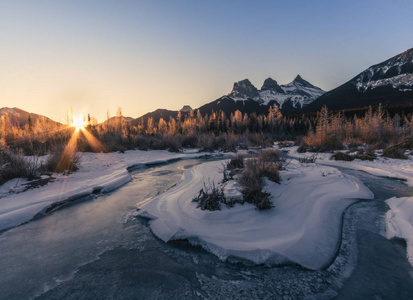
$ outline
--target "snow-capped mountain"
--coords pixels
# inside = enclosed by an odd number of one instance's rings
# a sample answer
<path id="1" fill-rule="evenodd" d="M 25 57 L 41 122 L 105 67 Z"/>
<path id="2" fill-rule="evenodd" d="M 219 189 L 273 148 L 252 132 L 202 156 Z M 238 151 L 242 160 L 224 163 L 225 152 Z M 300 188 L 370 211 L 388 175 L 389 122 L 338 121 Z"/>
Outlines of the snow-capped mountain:
<path id="1" fill-rule="evenodd" d="M 290 101 L 293 108 L 301 108 L 306 106 L 312 102 L 320 96 L 325 93 L 322 89 L 313 85 L 304 79 L 298 74 L 295 79 L 290 83 L 283 85 L 279 86 L 276 81 L 270 78 L 266 79 L 262 88 L 259 93 L 260 97 L 263 101 L 263 104 L 269 105 L 271 101 L 275 101 L 282 110 L 284 105 Z"/>
<path id="2" fill-rule="evenodd" d="M 383 62 L 370 67 L 342 85 L 326 93 L 306 107 L 306 111 L 317 111 L 324 105 L 333 110 L 337 110 L 366 107 L 370 105 L 377 105 L 381 103 L 385 105 L 393 105 L 409 103 L 413 103 L 413 48 L 410 49 Z"/>
<path id="3" fill-rule="evenodd" d="M 355 85 L 360 92 L 365 92 L 369 89 L 373 90 L 378 87 L 385 86 L 390 86 L 401 91 L 411 91 L 413 86 L 413 48 L 412 48 L 382 63 L 372 66 L 351 80 L 351 83 Z"/>
<path id="4" fill-rule="evenodd" d="M 265 80 L 261 90 L 259 90 L 247 79 L 234 83 L 233 90 L 227 96 L 236 101 L 254 100 L 260 104 L 266 105 L 273 104 L 275 101 L 282 111 L 284 103 L 291 102 L 292 107 L 297 108 L 301 108 L 306 106 L 324 93 L 324 91 L 306 81 L 298 74 L 297 77 L 290 83 L 280 86 L 276 81 L 271 78 Z"/>
<path id="5" fill-rule="evenodd" d="M 259 90 L 247 79 L 242 80 L 234 83 L 232 91 L 228 94 L 218 99 L 199 108 L 201 114 L 216 112 L 222 110 L 228 115 L 239 109 L 243 113 L 250 113 L 254 112 L 258 114 L 267 113 L 269 107 L 275 104 L 281 109 L 284 114 L 290 114 L 294 113 L 299 109 L 306 106 L 320 96 L 326 92 L 305 80 L 299 74 L 297 77 L 290 83 L 283 85 L 279 85 L 273 78 L 267 78 L 264 82 L 260 90 Z"/>

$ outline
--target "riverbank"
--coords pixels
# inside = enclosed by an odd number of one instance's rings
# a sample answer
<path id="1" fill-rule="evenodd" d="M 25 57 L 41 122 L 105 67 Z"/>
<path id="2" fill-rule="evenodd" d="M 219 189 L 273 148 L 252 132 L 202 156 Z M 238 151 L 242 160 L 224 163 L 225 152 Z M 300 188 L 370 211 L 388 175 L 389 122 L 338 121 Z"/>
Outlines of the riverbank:
<path id="1" fill-rule="evenodd" d="M 11 180 L 0 186 L 0 231 L 19 225 L 31 220 L 37 215 L 42 214 L 49 210 L 54 206 L 75 200 L 92 194 L 105 193 L 110 192 L 128 183 L 131 179 L 129 170 L 139 168 L 143 168 L 147 165 L 165 163 L 172 160 L 197 158 L 206 155 L 193 150 L 176 153 L 161 150 L 145 151 L 133 150 L 122 153 L 117 152 L 109 153 L 80 153 L 80 161 L 79 170 L 67 175 L 55 173 L 41 178 L 44 184 L 39 185 L 35 188 L 30 188 L 30 185 L 37 185 L 33 182 L 18 178 Z"/>

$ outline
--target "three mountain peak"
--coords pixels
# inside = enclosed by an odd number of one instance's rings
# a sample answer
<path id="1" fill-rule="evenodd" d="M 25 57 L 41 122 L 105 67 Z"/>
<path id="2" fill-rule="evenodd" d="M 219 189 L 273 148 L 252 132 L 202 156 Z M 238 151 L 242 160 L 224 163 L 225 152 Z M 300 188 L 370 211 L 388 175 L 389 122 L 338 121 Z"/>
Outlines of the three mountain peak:
<path id="1" fill-rule="evenodd" d="M 237 92 L 237 93 L 245 95 L 250 97 L 254 97 L 258 96 L 258 89 L 251 83 L 249 79 L 245 79 L 234 83 L 231 93 Z M 285 92 L 279 84 L 275 80 L 270 77 L 268 77 L 264 82 L 261 88 L 261 91 L 270 90 L 280 93 L 284 93 Z M 305 80 L 298 74 L 290 84 L 296 83 L 308 86 L 313 86 L 309 82 Z"/>

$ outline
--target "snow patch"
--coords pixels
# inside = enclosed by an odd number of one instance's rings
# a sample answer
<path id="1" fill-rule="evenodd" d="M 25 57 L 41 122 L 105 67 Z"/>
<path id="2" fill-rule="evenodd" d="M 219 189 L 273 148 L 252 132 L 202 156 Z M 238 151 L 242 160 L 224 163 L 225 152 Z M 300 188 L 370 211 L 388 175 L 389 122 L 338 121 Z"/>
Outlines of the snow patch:
<path id="1" fill-rule="evenodd" d="M 365 82 L 363 76 L 359 77 L 355 84 L 356 84 L 358 90 L 364 92 L 369 89 L 374 89 L 378 87 L 385 86 L 390 86 L 394 88 L 398 88 L 401 91 L 411 91 L 410 87 L 413 87 L 413 74 L 402 74 L 389 78 L 375 80 L 371 81 L 369 77 Z"/>
<path id="2" fill-rule="evenodd" d="M 413 157 L 411 156 L 406 160 L 388 158 L 379 156 L 373 161 L 363 161 L 359 159 L 355 159 L 354 161 L 338 161 L 329 159 L 333 153 L 317 153 L 317 164 L 338 167 L 342 167 L 362 171 L 377 176 L 399 179 L 405 181 L 409 186 L 413 186 Z M 297 146 L 288 148 L 288 156 L 298 159 L 311 156 L 313 153 L 297 153 Z"/>
<path id="3" fill-rule="evenodd" d="M 390 209 L 386 214 L 386 220 L 387 238 L 390 239 L 396 237 L 406 240 L 407 246 L 407 257 L 411 265 L 413 266 L 413 197 L 408 197 L 398 198 L 394 197 L 387 200 L 386 201 L 390 208 Z"/>
<path id="4" fill-rule="evenodd" d="M 200 245 L 223 260 L 235 258 L 247 260 L 255 264 L 281 264 L 293 262 L 310 269 L 320 269 L 329 264 L 334 257 L 339 243 L 341 232 L 341 218 L 344 210 L 358 199 L 373 199 L 373 193 L 354 177 L 345 175 L 334 168 L 293 162 L 289 166 L 289 170 L 281 172 L 281 185 L 267 181 L 266 190 L 272 194 L 275 208 L 259 212 L 252 204 L 237 205 L 217 211 L 201 211 L 192 200 L 204 183 L 213 180 L 218 183 L 223 178 L 220 172 L 221 162 L 210 162 L 195 167 L 186 171 L 181 184 L 165 193 L 139 206 L 139 215 L 151 219 L 149 224 L 153 233 L 165 242 L 180 239 L 186 239 L 193 244 Z M 226 193 L 233 196 L 236 185 L 227 185 Z"/>

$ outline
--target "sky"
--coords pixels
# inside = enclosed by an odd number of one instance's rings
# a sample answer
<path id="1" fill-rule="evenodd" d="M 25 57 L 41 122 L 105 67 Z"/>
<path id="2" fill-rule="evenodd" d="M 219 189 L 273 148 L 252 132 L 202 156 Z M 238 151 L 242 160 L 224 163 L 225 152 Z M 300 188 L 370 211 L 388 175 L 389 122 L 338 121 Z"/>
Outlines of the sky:
<path id="1" fill-rule="evenodd" d="M 230 92 L 234 82 L 247 78 L 259 89 L 266 78 L 271 77 L 281 84 L 291 82 L 297 74 L 313 84 L 327 91 L 333 89 L 372 65 L 383 61 L 413 47 L 413 1 L 391 0 L 302 1 L 190 0 L 141 1 L 71 0 L 0 0 L 0 107 L 17 107 L 27 111 L 44 115 L 65 123 L 66 110 L 72 107 L 75 114 L 90 114 L 104 122 L 108 111 L 112 117 L 120 106 L 124 115 L 135 118 L 159 108 L 177 110 L 186 105 L 196 108 Z"/>

